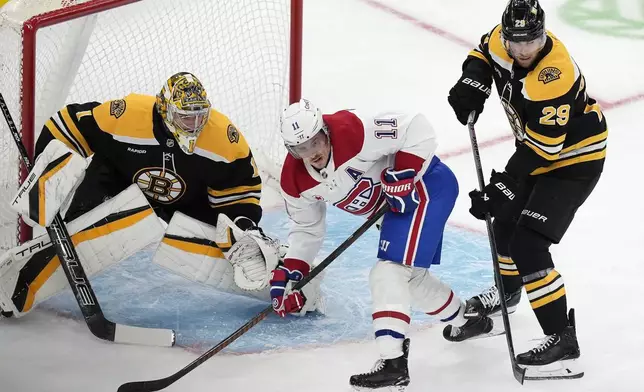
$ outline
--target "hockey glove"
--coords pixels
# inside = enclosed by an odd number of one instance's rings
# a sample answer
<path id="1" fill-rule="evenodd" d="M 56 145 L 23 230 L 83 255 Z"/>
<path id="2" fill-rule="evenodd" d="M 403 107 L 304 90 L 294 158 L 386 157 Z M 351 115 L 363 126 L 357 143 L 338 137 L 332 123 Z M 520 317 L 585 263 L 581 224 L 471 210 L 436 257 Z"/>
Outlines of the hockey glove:
<path id="1" fill-rule="evenodd" d="M 270 282 L 271 288 L 270 292 L 272 300 L 273 309 L 280 317 L 284 317 L 288 313 L 296 313 L 302 310 L 306 301 L 306 297 L 298 290 L 291 291 L 290 286 L 308 275 L 310 271 L 310 266 L 302 260 L 290 258 L 286 258 L 283 264 L 280 264 L 276 269 L 272 270 Z"/>
<path id="2" fill-rule="evenodd" d="M 486 212 L 495 217 L 499 213 L 507 202 L 514 200 L 518 186 L 515 180 L 511 178 L 508 174 L 504 172 L 498 173 L 493 170 L 489 184 L 483 188 L 483 191 L 474 190 L 469 193 L 471 204 L 470 213 L 479 220 L 485 220 Z"/>
<path id="3" fill-rule="evenodd" d="M 415 183 L 416 170 L 412 169 L 405 169 L 396 171 L 392 169 L 384 169 L 381 175 L 382 188 L 388 202 L 392 211 L 398 213 L 409 213 L 414 211 L 417 207 L 419 203 L 419 198 Z"/>
<path id="4" fill-rule="evenodd" d="M 475 119 L 475 123 L 479 114 L 483 111 L 485 102 L 491 92 L 491 77 L 481 77 L 476 73 L 466 69 L 457 83 L 452 88 L 449 92 L 448 101 L 455 113 L 457 118 L 463 125 L 467 124 L 468 117 L 471 111 L 475 110 L 477 114 Z"/>

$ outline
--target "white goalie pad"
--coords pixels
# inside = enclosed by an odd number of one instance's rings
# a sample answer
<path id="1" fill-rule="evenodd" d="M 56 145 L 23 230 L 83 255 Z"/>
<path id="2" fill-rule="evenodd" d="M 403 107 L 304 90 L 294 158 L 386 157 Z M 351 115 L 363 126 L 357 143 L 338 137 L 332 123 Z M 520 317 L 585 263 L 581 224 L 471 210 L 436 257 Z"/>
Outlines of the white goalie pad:
<path id="1" fill-rule="evenodd" d="M 126 190 L 71 222 L 67 226 L 85 272 L 90 277 L 153 243 L 158 242 L 164 233 L 158 218 L 137 185 L 131 185 Z M 0 307 L 6 311 L 12 311 L 17 318 L 30 311 L 34 306 L 68 287 L 68 283 L 47 233 L 7 252 L 0 259 Z"/>
<path id="2" fill-rule="evenodd" d="M 278 264 L 278 250 L 276 246 L 266 252 L 271 254 L 271 264 L 267 273 L 267 266 L 258 245 L 249 237 L 253 242 L 250 246 L 244 241 L 235 248 L 237 235 L 241 239 L 246 235 L 228 218 L 222 219 L 223 214 L 219 215 L 217 228 L 176 211 L 167 228 L 164 236 L 155 253 L 153 261 L 168 270 L 195 282 L 199 282 L 222 291 L 237 294 L 246 294 L 250 296 L 263 299 L 270 298 L 267 293 L 269 272 Z M 245 255 L 249 255 L 249 249 L 253 249 L 253 245 L 257 248 L 257 252 L 250 252 L 259 257 L 248 258 L 235 266 L 226 255 L 234 254 L 236 260 Z M 254 277 L 256 280 L 249 280 L 248 276 Z M 247 267 L 246 272 L 241 265 Z"/>
<path id="3" fill-rule="evenodd" d="M 277 267 L 279 260 L 279 243 L 267 236 L 258 228 L 245 230 L 240 229 L 237 224 L 224 214 L 219 214 L 216 228 L 215 241 L 227 259 L 233 265 L 235 283 L 244 290 L 255 291 L 264 289 L 268 284 L 270 277 L 270 272 Z"/>
<path id="4" fill-rule="evenodd" d="M 68 148 L 64 143 L 54 139 L 46 147 L 36 160 L 31 171 L 19 189 L 11 204 L 13 209 L 19 213 L 25 222 L 31 226 L 39 225 L 43 227 L 49 226 L 58 212 L 71 198 L 71 196 L 83 178 L 88 163 L 82 156 Z"/>
<path id="5" fill-rule="evenodd" d="M 153 262 L 170 271 L 194 282 L 202 283 L 222 291 L 236 293 L 240 291 L 236 286 L 233 279 L 233 269 L 213 240 L 215 236 L 215 227 L 190 217 L 180 212 L 175 212 L 172 217 L 163 237 L 155 252 Z"/>

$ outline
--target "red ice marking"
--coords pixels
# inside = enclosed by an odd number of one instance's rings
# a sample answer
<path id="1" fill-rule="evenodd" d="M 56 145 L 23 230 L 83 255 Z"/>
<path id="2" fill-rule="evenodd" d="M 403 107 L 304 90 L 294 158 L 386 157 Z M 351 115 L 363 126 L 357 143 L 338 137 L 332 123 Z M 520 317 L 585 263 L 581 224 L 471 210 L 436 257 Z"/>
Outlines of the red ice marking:
<path id="1" fill-rule="evenodd" d="M 384 11 L 400 19 L 413 24 L 422 29 L 440 36 L 450 41 L 466 48 L 471 49 L 477 46 L 443 29 L 429 23 L 420 20 L 411 15 L 405 13 L 373 0 L 360 0 L 370 6 Z"/>

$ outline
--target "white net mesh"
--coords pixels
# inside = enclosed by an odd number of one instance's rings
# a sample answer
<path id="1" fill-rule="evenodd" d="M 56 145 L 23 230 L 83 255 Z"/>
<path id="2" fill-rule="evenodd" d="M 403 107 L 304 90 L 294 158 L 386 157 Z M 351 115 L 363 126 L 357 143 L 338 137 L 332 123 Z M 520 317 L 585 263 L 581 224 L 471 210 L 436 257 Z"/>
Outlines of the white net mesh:
<path id="1" fill-rule="evenodd" d="M 109 100 L 134 92 L 155 95 L 169 76 L 180 71 L 193 72 L 203 82 L 216 109 L 229 116 L 247 138 L 261 168 L 274 174 L 286 154 L 277 132 L 280 111 L 288 103 L 289 67 L 290 0 L 189 0 L 144 0 L 113 9 L 40 29 L 37 34 L 35 93 L 35 138 L 48 117 L 67 103 Z M 44 11 L 62 8 L 72 3 L 92 1 L 54 0 L 13 0 L 0 13 L 0 89 L 19 128 L 22 124 L 21 111 L 22 94 L 29 94 L 30 81 L 22 79 L 22 23 L 29 17 Z M 14 195 L 18 182 L 17 151 L 4 121 L 0 121 L 0 153 L 2 157 L 0 172 L 0 249 L 15 245 L 16 217 L 9 208 L 8 201 Z"/>

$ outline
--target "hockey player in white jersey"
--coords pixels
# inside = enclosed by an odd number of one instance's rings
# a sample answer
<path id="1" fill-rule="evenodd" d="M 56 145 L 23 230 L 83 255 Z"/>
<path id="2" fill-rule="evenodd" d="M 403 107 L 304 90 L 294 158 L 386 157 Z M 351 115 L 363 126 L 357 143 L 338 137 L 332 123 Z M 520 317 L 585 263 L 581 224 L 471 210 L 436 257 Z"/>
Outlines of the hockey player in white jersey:
<path id="1" fill-rule="evenodd" d="M 458 192 L 457 180 L 451 170 L 435 156 L 436 144 L 435 133 L 424 115 L 387 112 L 374 116 L 366 116 L 347 110 L 324 116 L 310 101 L 304 99 L 289 106 L 281 115 L 281 133 L 289 153 L 282 168 L 281 187 L 292 226 L 288 237 L 289 249 L 283 262 L 273 272 L 271 282 L 274 311 L 281 315 L 298 311 L 308 301 L 302 293 L 289 290 L 289 284 L 308 275 L 310 266 L 321 247 L 325 232 L 325 216 L 328 203 L 349 213 L 367 218 L 387 202 L 391 206 L 381 222 L 379 247 L 369 279 L 373 304 L 372 315 L 375 338 L 381 356 L 371 372 L 351 376 L 350 385 L 359 388 L 374 389 L 394 387 L 403 388 L 409 384 L 407 363 L 409 340 L 406 336 L 409 327 L 411 306 L 451 324 L 463 339 L 489 332 L 493 328 L 489 318 L 466 320 L 463 316 L 464 304 L 451 288 L 430 273 L 428 267 L 440 263 L 444 227 L 454 205 Z"/>

